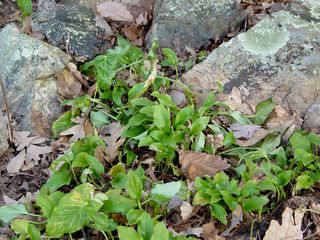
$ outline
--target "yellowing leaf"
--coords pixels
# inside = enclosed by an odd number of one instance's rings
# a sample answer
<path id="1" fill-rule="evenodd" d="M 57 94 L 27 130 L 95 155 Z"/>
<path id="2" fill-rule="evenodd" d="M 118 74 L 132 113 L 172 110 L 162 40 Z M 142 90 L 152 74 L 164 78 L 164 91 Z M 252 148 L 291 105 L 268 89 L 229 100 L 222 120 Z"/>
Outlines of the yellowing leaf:
<path id="1" fill-rule="evenodd" d="M 302 240 L 303 238 L 303 232 L 301 229 L 302 221 L 304 214 L 304 212 L 297 208 L 294 212 L 291 208 L 286 208 L 283 213 L 282 216 L 282 222 L 281 226 L 278 222 L 279 221 L 272 220 L 263 240 L 273 240 L 277 239 L 296 240 Z"/>

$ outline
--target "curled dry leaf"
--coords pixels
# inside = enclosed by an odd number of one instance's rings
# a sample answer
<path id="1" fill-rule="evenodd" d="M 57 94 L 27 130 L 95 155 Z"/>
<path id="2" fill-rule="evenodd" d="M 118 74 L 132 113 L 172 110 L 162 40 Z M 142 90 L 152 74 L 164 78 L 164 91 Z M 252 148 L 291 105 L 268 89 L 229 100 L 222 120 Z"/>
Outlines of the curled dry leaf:
<path id="1" fill-rule="evenodd" d="M 56 77 L 58 81 L 58 93 L 62 96 L 66 98 L 75 98 L 81 95 L 81 91 L 82 85 L 72 72 L 68 69 L 70 68 L 65 68 L 65 69 L 55 74 Z"/>
<path id="2" fill-rule="evenodd" d="M 193 211 L 194 208 L 193 207 L 189 202 L 185 201 L 184 200 L 181 206 L 180 205 L 181 216 L 183 221 L 187 220 L 191 215 Z"/>
<path id="3" fill-rule="evenodd" d="M 14 173 L 18 173 L 22 167 L 23 166 L 26 154 L 24 149 L 18 153 L 17 156 L 16 156 L 11 159 L 10 160 L 7 166 L 7 170 L 9 174 Z"/>
<path id="4" fill-rule="evenodd" d="M 122 5 L 122 4 L 110 1 L 107 1 L 103 3 L 98 5 L 97 7 L 97 11 L 101 16 L 109 19 L 114 21 L 133 22 L 134 20 L 134 18 L 131 13 L 127 10 L 126 6 Z"/>
<path id="5" fill-rule="evenodd" d="M 73 142 L 77 140 L 85 137 L 85 135 L 84 124 L 86 120 L 85 118 L 77 117 L 71 121 L 78 124 L 60 133 L 60 136 L 66 136 L 71 135 L 73 136 L 69 139 L 69 143 Z"/>
<path id="6" fill-rule="evenodd" d="M 239 204 L 235 211 L 232 212 L 232 217 L 230 226 L 222 233 L 220 235 L 224 237 L 228 237 L 234 228 L 235 229 L 242 221 L 243 223 L 243 213 L 242 209 L 240 205 Z"/>
<path id="7" fill-rule="evenodd" d="M 304 217 L 304 213 L 301 209 L 297 209 L 294 211 L 290 208 L 287 207 L 284 211 L 282 215 L 282 224 L 280 225 L 278 221 L 274 220 L 272 220 L 263 240 L 273 240 L 277 239 L 296 240 L 302 240 L 303 238 L 303 231 L 301 230 L 303 215 Z"/>
<path id="8" fill-rule="evenodd" d="M 210 222 L 210 223 L 205 224 L 202 226 L 203 230 L 203 232 L 202 236 L 204 240 L 223 240 L 226 238 L 218 236 L 218 229 L 216 229 L 214 222 Z"/>
<path id="9" fill-rule="evenodd" d="M 258 142 L 266 137 L 269 133 L 270 132 L 266 130 L 261 128 L 262 129 L 257 130 L 254 134 L 252 138 L 248 140 L 242 140 L 238 139 L 236 140 L 236 144 L 239 146 L 245 147 L 252 146 Z"/>
<path id="10" fill-rule="evenodd" d="M 201 177 L 206 175 L 213 176 L 217 173 L 224 170 L 228 169 L 230 166 L 225 159 L 223 159 L 219 156 L 212 155 L 205 153 L 196 153 L 198 152 L 180 150 L 179 153 L 179 162 L 181 165 L 181 170 L 186 173 L 187 173 L 190 179 L 194 180 L 197 176 Z"/>

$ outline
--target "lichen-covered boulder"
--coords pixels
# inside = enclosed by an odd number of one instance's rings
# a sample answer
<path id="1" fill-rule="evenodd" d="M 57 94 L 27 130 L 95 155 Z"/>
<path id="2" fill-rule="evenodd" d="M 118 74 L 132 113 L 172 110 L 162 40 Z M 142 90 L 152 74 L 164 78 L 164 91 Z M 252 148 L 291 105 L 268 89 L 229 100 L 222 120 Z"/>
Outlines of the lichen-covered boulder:
<path id="1" fill-rule="evenodd" d="M 149 33 L 150 36 L 149 40 L 158 39 L 160 47 L 174 47 L 174 41 L 179 40 L 182 47 L 186 46 L 190 46 L 194 48 L 199 48 L 200 46 L 210 44 L 209 40 L 218 38 L 222 39 L 229 31 L 237 27 L 244 19 L 246 15 L 242 8 L 240 6 L 240 1 L 236 0 L 162 0 L 157 0 L 154 9 L 154 17 L 152 27 Z"/>
<path id="2" fill-rule="evenodd" d="M 60 111 L 60 105 L 57 98 L 57 81 L 54 74 L 63 70 L 65 66 L 71 59 L 71 57 L 59 49 L 51 46 L 41 41 L 20 33 L 14 24 L 10 24 L 0 31 L 0 74 L 4 84 L 10 110 L 21 117 L 20 130 L 28 130 L 36 134 L 47 136 L 50 132 L 52 122 L 57 118 Z M 0 96 L 0 103 L 3 108 L 2 96 Z"/>
<path id="3" fill-rule="evenodd" d="M 288 10 L 296 15 L 298 15 L 302 18 L 309 21 L 316 21 L 316 22 L 320 21 L 320 1 L 318 0 L 293 0 L 288 6 Z"/>
<path id="4" fill-rule="evenodd" d="M 7 150 L 9 146 L 8 142 L 9 134 L 7 127 L 6 121 L 3 116 L 1 112 L 0 114 L 0 157 L 4 155 L 4 154 Z"/>
<path id="5" fill-rule="evenodd" d="M 238 88 L 242 95 L 242 99 L 253 105 L 268 98 L 272 98 L 284 107 L 289 111 L 295 112 L 298 116 L 303 117 L 307 110 L 320 99 L 320 22 L 310 22 L 302 19 L 298 16 L 285 11 L 281 11 L 270 16 L 264 19 L 246 33 L 242 33 L 228 42 L 223 44 L 212 52 L 204 62 L 197 65 L 183 76 L 182 80 L 194 86 L 194 89 L 200 91 L 209 91 L 217 88 L 216 82 L 219 80 L 224 84 L 224 91 L 229 94 L 235 86 Z M 305 128 L 316 128 L 311 125 L 319 123 L 309 121 L 309 125 Z"/>
<path id="6" fill-rule="evenodd" d="M 88 8 L 78 4 L 74 4 L 64 5 L 58 4 L 53 0 L 39 0 L 37 12 L 33 15 L 32 30 L 34 31 L 43 33 L 48 40 L 52 45 L 64 50 L 71 55 L 75 57 L 75 60 L 83 62 L 89 59 L 93 59 L 96 55 L 103 53 L 107 48 L 107 37 L 112 34 L 111 28 L 104 19 L 95 15 L 94 11 Z"/>

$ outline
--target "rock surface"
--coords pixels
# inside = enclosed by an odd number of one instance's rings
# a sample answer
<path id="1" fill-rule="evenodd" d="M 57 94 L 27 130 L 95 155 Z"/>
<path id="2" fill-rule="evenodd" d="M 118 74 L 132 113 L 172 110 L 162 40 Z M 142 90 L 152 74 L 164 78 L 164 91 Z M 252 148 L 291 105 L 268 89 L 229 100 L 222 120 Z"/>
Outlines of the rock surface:
<path id="1" fill-rule="evenodd" d="M 288 9 L 288 10 L 294 14 L 298 15 L 302 18 L 306 20 L 311 21 L 319 22 L 320 20 L 320 1 L 318 0 L 294 0 L 293 2 L 289 4 Z"/>
<path id="2" fill-rule="evenodd" d="M 209 39 L 223 38 L 230 30 L 236 28 L 244 19 L 246 15 L 244 11 L 240 7 L 240 1 L 236 0 L 158 0 L 155 5 L 154 12 L 154 18 L 152 27 L 150 31 L 150 40 L 157 38 L 161 47 L 174 47 L 174 41 L 179 38 L 181 47 L 188 45 L 194 48 L 199 48 L 200 46 L 209 44 Z"/>
<path id="3" fill-rule="evenodd" d="M 112 2 L 117 2 L 122 4 L 125 5 L 132 15 L 136 18 L 141 13 L 148 12 L 148 13 L 152 12 L 154 4 L 156 0 L 115 0 Z M 94 12 L 96 9 L 97 5 L 98 5 L 107 1 L 105 0 L 64 0 L 63 2 L 67 4 L 79 4 L 86 7 L 91 8 Z"/>
<path id="4" fill-rule="evenodd" d="M 0 31 L 0 73 L 5 87 L 9 105 L 11 111 L 21 116 L 20 130 L 30 130 L 35 134 L 46 135 L 50 132 L 52 121 L 56 119 L 57 115 L 60 111 L 60 105 L 57 99 L 57 81 L 53 75 L 58 72 L 62 71 L 67 63 L 71 60 L 71 57 L 59 49 L 42 42 L 26 35 L 21 34 L 14 24 L 10 24 Z M 0 103 L 3 105 L 1 96 Z"/>
<path id="5" fill-rule="evenodd" d="M 9 134 L 6 123 L 6 121 L 3 116 L 1 112 L 0 114 L 0 157 L 4 155 L 4 154 L 7 150 L 9 146 L 8 142 Z"/>
<path id="6" fill-rule="evenodd" d="M 217 88 L 216 83 L 219 79 L 225 86 L 224 91 L 229 94 L 234 87 L 239 87 L 243 100 L 254 105 L 261 101 L 271 97 L 288 110 L 294 112 L 299 116 L 303 118 L 308 109 L 319 100 L 320 84 L 320 23 L 306 21 L 297 16 L 286 11 L 283 11 L 273 14 L 260 22 L 248 32 L 239 35 L 228 42 L 223 44 L 212 52 L 204 62 L 197 65 L 183 76 L 182 80 L 194 86 L 194 89 L 200 91 L 208 91 Z M 317 127 L 319 121 L 309 121 L 305 127 L 309 129 Z"/>
<path id="7" fill-rule="evenodd" d="M 70 55 L 74 56 L 77 61 L 84 61 L 89 59 L 93 59 L 96 55 L 103 53 L 107 47 L 107 42 L 106 38 L 112 34 L 111 28 L 103 18 L 96 17 L 95 13 L 90 9 L 78 4 L 62 5 L 56 4 L 54 0 L 40 0 L 38 6 L 38 11 L 34 14 L 32 24 L 32 30 L 43 33 L 50 43 L 54 46 L 67 51 Z"/>

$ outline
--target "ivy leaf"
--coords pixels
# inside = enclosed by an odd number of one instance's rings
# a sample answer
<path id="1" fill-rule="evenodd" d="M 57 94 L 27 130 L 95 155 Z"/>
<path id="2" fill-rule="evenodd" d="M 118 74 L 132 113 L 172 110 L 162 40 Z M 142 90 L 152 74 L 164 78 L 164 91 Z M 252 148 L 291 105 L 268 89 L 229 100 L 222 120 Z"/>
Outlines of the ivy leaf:
<path id="1" fill-rule="evenodd" d="M 160 62 L 161 66 L 168 67 L 172 67 L 178 65 L 178 58 L 176 54 L 172 49 L 168 48 L 163 48 L 162 51 L 166 58 L 166 59 Z"/>
<path id="2" fill-rule="evenodd" d="M 52 192 L 56 191 L 56 190 L 65 185 L 69 185 L 69 184 L 71 180 L 71 175 L 68 169 L 64 168 L 58 171 L 54 171 L 53 173 L 45 185 L 42 185 L 51 191 Z"/>
<path id="3" fill-rule="evenodd" d="M 0 220 L 6 223 L 8 223 L 13 219 L 17 217 L 17 216 L 29 214 L 24 204 L 14 204 L 10 205 L 0 206 Z"/>
<path id="4" fill-rule="evenodd" d="M 155 106 L 154 115 L 154 123 L 159 129 L 165 131 L 163 132 L 168 132 L 170 129 L 171 124 L 170 119 L 170 113 L 169 111 L 164 105 L 160 104 Z"/>
<path id="5" fill-rule="evenodd" d="M 269 99 L 262 102 L 257 105 L 255 110 L 255 114 L 253 117 L 253 123 L 259 125 L 265 124 L 264 123 L 270 114 L 273 110 L 275 106 L 275 103 L 270 99 Z"/>
<path id="6" fill-rule="evenodd" d="M 47 194 L 46 188 L 44 187 L 43 186 L 38 195 L 36 201 L 37 206 L 39 206 L 40 207 L 42 211 L 42 215 L 47 218 L 49 218 L 50 217 L 53 210 L 58 204 L 60 200 L 64 195 L 65 194 L 59 191 L 55 192 L 54 191 L 51 195 Z"/>
<path id="7" fill-rule="evenodd" d="M 89 226 L 98 230 L 102 232 L 110 232 L 117 229 L 117 225 L 113 220 L 109 218 L 108 214 L 107 214 L 103 212 L 97 212 L 90 216 L 90 221 L 92 221 L 92 222 Z"/>

